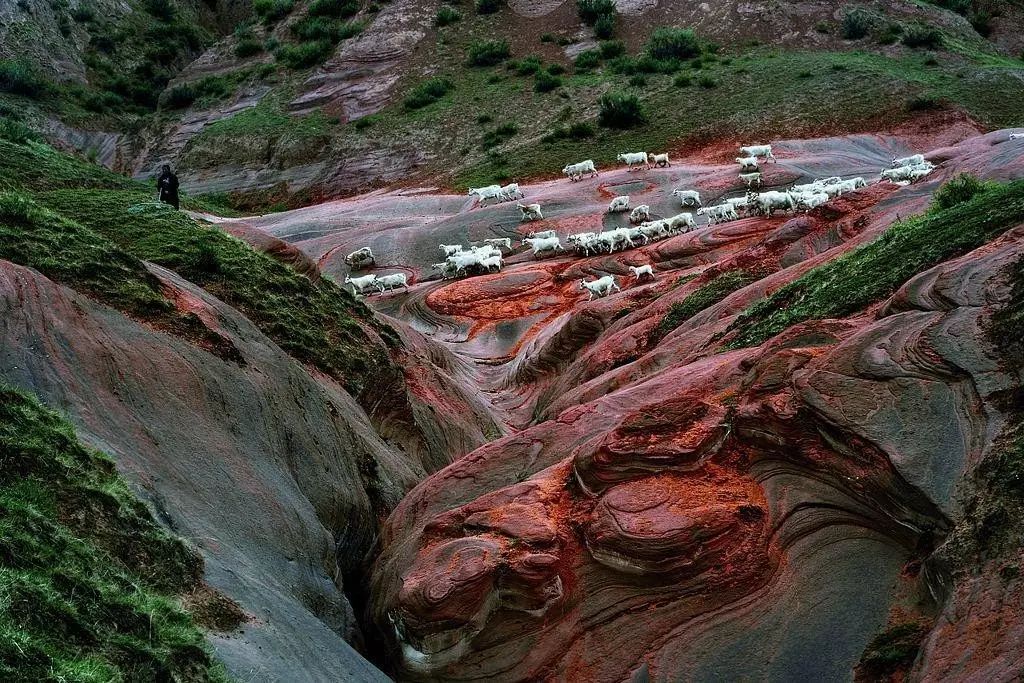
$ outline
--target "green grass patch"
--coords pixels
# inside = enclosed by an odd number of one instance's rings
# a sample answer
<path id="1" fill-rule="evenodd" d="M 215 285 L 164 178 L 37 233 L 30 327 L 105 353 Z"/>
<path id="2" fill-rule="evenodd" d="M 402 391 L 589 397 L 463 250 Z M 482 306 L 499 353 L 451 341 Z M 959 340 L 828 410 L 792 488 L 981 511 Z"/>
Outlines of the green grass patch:
<path id="1" fill-rule="evenodd" d="M 736 269 L 721 273 L 697 289 L 683 300 L 672 304 L 668 313 L 664 316 L 655 330 L 654 339 L 661 339 L 698 313 L 718 303 L 731 294 L 762 278 L 765 274 Z"/>
<path id="2" fill-rule="evenodd" d="M 450 79 L 437 77 L 425 80 L 416 86 L 413 90 L 405 99 L 403 103 L 406 109 L 413 110 L 420 109 L 434 103 L 442 98 L 454 89 L 454 84 Z"/>
<path id="3" fill-rule="evenodd" d="M 625 129 L 642 125 L 648 120 L 638 97 L 632 94 L 611 92 L 602 96 L 599 102 L 599 111 L 598 122 L 602 127 Z"/>
<path id="4" fill-rule="evenodd" d="M 922 643 L 931 629 L 926 625 L 917 623 L 905 623 L 893 626 L 880 633 L 869 643 L 862 656 L 859 668 L 873 676 L 873 680 L 884 680 L 904 667 L 909 666 L 915 659 Z"/>
<path id="5" fill-rule="evenodd" d="M 475 67 L 495 66 L 506 60 L 511 54 L 510 48 L 508 42 L 504 40 L 486 40 L 471 43 L 468 50 L 468 65 Z"/>
<path id="6" fill-rule="evenodd" d="M 435 25 L 439 27 L 445 27 L 460 21 L 462 17 L 461 13 L 454 7 L 447 5 L 443 5 L 437 12 L 435 19 Z"/>
<path id="7" fill-rule="evenodd" d="M 36 99 L 44 98 L 53 92 L 53 86 L 38 70 L 35 66 L 23 60 L 2 59 L 0 63 L 0 91 Z"/>
<path id="8" fill-rule="evenodd" d="M 857 312 L 890 295 L 911 277 L 941 262 L 961 255 L 984 244 L 1011 227 L 1024 221 L 1024 181 L 1016 181 L 973 193 L 970 198 L 945 208 L 937 206 L 925 213 L 894 224 L 876 240 L 812 270 L 744 311 L 728 329 L 734 334 L 728 344 L 729 348 L 741 348 L 760 344 L 795 324 L 808 320 L 843 317 Z M 957 193 L 951 190 L 939 192 L 952 195 Z"/>
<path id="9" fill-rule="evenodd" d="M 253 0 L 253 10 L 256 15 L 263 23 L 268 24 L 275 23 L 279 21 L 290 14 L 294 5 L 294 0 Z"/>
<path id="10" fill-rule="evenodd" d="M 392 347 L 399 343 L 393 329 L 379 322 L 351 293 L 326 279 L 314 284 L 285 265 L 214 228 L 202 226 L 183 213 L 154 206 L 151 188 L 66 156 L 38 143 L 19 145 L 0 140 L 0 185 L 8 185 L 71 222 L 45 228 L 54 234 L 27 234 L 19 239 L 30 240 L 33 253 L 44 259 L 47 246 L 54 243 L 53 258 L 80 265 L 84 272 L 71 271 L 70 278 L 98 297 L 114 298 L 131 291 L 145 311 L 152 296 L 135 262 L 143 259 L 175 271 L 241 312 L 290 355 L 338 379 L 356 397 L 382 378 L 398 372 L 390 359 L 388 349 L 373 338 L 377 335 Z M 64 239 L 79 251 L 62 255 Z M 75 238 L 74 225 L 92 232 Z M 48 226 L 49 214 L 45 214 L 35 224 Z M 114 246 L 98 244 L 92 233 Z M 152 306 L 162 305 L 154 298 Z"/>
<path id="11" fill-rule="evenodd" d="M 7 680 L 131 681 L 136 680 L 227 681 L 227 677 L 209 654 L 202 633 L 174 597 L 199 585 L 203 566 L 200 557 L 159 527 L 146 507 L 133 496 L 106 457 L 81 445 L 69 423 L 24 393 L 0 385 L 0 678 Z"/>

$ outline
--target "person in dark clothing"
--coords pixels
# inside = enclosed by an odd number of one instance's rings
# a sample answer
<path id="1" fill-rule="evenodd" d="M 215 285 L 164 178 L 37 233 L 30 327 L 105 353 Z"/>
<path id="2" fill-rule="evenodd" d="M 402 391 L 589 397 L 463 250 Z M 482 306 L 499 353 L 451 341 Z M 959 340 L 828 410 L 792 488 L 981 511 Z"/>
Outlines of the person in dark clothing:
<path id="1" fill-rule="evenodd" d="M 157 180 L 157 185 L 160 201 L 172 205 L 175 209 L 179 209 L 179 198 L 178 194 L 179 182 L 177 177 L 171 170 L 170 166 L 164 165 L 161 170 L 161 173 Z"/>

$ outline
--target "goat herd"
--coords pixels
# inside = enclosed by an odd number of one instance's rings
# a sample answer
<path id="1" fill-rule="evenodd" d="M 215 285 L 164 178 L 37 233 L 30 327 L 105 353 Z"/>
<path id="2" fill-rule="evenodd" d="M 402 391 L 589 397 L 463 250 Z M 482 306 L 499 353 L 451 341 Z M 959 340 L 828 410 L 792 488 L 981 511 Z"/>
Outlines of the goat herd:
<path id="1" fill-rule="evenodd" d="M 775 160 L 770 144 L 740 147 L 741 156 L 735 159 L 740 168 L 739 178 L 747 187 L 745 195 L 726 199 L 717 205 L 705 207 L 697 190 L 675 189 L 670 195 L 679 200 L 681 208 L 696 208 L 696 215 L 706 215 L 709 225 L 755 215 L 771 216 L 775 211 L 809 211 L 840 195 L 866 187 L 867 181 L 861 177 L 846 179 L 836 176 L 792 187 L 787 190 L 759 192 L 761 185 L 760 160 Z M 606 213 L 629 212 L 630 226 L 597 232 L 586 232 L 568 235 L 565 240 L 576 253 L 586 256 L 631 248 L 687 232 L 697 227 L 693 212 L 686 212 L 652 221 L 650 207 L 645 204 L 630 208 L 630 196 L 622 195 L 611 200 Z M 444 279 L 498 272 L 504 266 L 504 253 L 513 249 L 511 238 L 486 239 L 479 246 L 439 245 L 445 260 L 432 266 Z M 905 184 L 919 180 L 935 168 L 919 153 L 905 158 L 893 159 L 891 167 L 881 171 L 879 180 Z M 398 273 L 378 277 L 373 274 L 354 278 L 346 276 L 345 281 L 359 294 L 408 287 L 406 274 Z M 481 206 L 491 201 L 503 202 L 521 199 L 525 196 L 517 183 L 504 186 L 498 185 L 469 189 L 469 196 Z M 555 230 L 532 232 L 520 244 L 531 249 L 534 256 L 566 251 Z M 632 169 L 671 166 L 668 154 L 639 153 L 618 154 L 618 160 Z M 592 281 L 580 280 L 581 289 L 589 291 L 591 299 L 607 295 L 620 288 L 611 274 Z M 598 171 L 592 159 L 563 167 L 563 173 L 574 183 L 587 174 L 597 177 Z M 356 269 L 374 265 L 374 255 L 368 246 L 346 256 L 345 262 Z M 540 204 L 517 203 L 523 221 L 544 220 Z M 649 264 L 629 267 L 635 281 L 655 277 L 653 267 Z"/>

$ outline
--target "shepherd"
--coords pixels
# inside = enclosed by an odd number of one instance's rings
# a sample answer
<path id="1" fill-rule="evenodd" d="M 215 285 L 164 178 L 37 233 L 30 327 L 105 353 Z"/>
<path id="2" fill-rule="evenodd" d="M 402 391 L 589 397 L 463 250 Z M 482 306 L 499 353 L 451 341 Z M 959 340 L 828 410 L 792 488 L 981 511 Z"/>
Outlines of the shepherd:
<path id="1" fill-rule="evenodd" d="M 160 201 L 171 205 L 177 210 L 179 207 L 179 197 L 178 193 L 179 183 L 177 176 L 172 171 L 169 165 L 162 165 L 161 173 L 157 180 L 157 185 Z"/>

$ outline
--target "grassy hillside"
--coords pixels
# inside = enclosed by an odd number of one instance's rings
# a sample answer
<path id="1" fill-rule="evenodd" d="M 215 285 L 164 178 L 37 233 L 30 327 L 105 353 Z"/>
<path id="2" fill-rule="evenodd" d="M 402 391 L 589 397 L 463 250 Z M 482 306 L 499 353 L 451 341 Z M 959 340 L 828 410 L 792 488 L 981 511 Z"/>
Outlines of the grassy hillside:
<path id="1" fill-rule="evenodd" d="M 0 678 L 13 681 L 219 681 L 227 678 L 208 653 L 202 634 L 176 597 L 199 587 L 203 564 L 198 556 L 156 524 L 147 508 L 132 495 L 105 456 L 82 446 L 67 422 L 24 393 L 0 386 Z"/>
<path id="2" fill-rule="evenodd" d="M 755 346 L 795 324 L 808 320 L 845 317 L 889 296 L 914 275 L 942 262 L 961 255 L 981 246 L 1003 232 L 1024 222 L 1024 180 L 1001 184 L 984 184 L 966 175 L 949 182 L 938 192 L 931 208 L 923 214 L 894 224 L 876 240 L 814 269 L 748 308 L 730 326 L 728 339 L 730 348 Z"/>
<path id="3" fill-rule="evenodd" d="M 0 256 L 37 268 L 58 280 L 137 317 L 176 322 L 176 316 L 160 293 L 158 283 L 142 269 L 140 261 L 149 261 L 170 268 L 239 310 L 291 355 L 337 378 L 356 396 L 382 377 L 398 375 L 387 348 L 372 338 L 377 334 L 388 344 L 397 344 L 397 337 L 347 291 L 324 279 L 315 285 L 286 266 L 212 227 L 202 225 L 183 214 L 154 203 L 152 189 L 58 152 L 40 142 L 0 140 L 0 191 L 7 190 L 0 204 L 0 229 L 5 237 Z M 184 318 L 185 330 L 197 330 Z"/>

